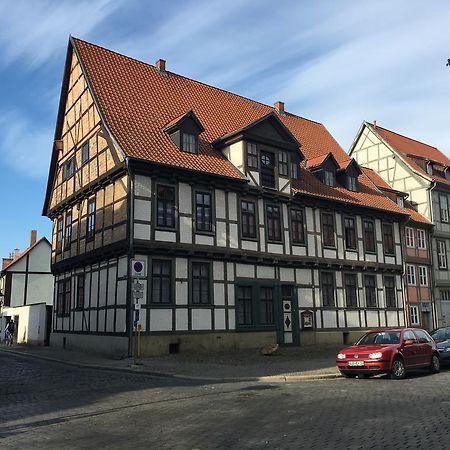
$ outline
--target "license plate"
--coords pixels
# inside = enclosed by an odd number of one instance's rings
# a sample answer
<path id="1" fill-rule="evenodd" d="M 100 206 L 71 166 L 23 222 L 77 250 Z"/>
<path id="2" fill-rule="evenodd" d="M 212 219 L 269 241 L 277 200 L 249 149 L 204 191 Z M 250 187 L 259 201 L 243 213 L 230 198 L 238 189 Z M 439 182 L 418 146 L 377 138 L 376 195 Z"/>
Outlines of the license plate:
<path id="1" fill-rule="evenodd" d="M 348 366 L 364 366 L 364 361 L 348 361 Z"/>

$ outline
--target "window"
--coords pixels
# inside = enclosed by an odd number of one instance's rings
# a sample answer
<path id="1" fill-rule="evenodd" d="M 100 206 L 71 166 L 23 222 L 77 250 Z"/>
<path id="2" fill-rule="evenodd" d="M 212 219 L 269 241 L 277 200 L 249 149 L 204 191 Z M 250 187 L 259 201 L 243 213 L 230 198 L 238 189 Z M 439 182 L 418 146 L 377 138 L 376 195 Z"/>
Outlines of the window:
<path id="1" fill-rule="evenodd" d="M 426 266 L 419 266 L 419 282 L 420 286 L 424 286 L 424 287 L 428 286 L 428 271 Z"/>
<path id="2" fill-rule="evenodd" d="M 418 306 L 411 306 L 409 307 L 410 313 L 410 324 L 413 325 L 420 325 L 419 316 L 419 311 Z"/>
<path id="3" fill-rule="evenodd" d="M 172 264 L 170 260 L 158 260 L 154 259 L 152 262 L 152 290 L 151 303 L 158 304 L 170 304 L 172 300 L 171 291 L 172 280 L 171 277 L 172 268 Z"/>
<path id="4" fill-rule="evenodd" d="M 57 305 L 57 316 L 66 316 L 70 314 L 71 285 L 71 278 L 66 278 L 68 279 L 58 281 Z"/>
<path id="5" fill-rule="evenodd" d="M 441 299 L 442 300 L 446 301 L 450 301 L 450 289 L 440 289 Z"/>
<path id="6" fill-rule="evenodd" d="M 441 222 L 449 223 L 449 220 L 448 203 L 448 199 L 446 195 L 439 195 L 440 214 Z"/>
<path id="7" fill-rule="evenodd" d="M 157 226 L 167 228 L 175 228 L 175 188 L 170 186 L 157 185 Z"/>
<path id="8" fill-rule="evenodd" d="M 322 272 L 321 277 L 322 298 L 323 306 L 327 307 L 335 305 L 334 292 L 334 272 Z"/>
<path id="9" fill-rule="evenodd" d="M 210 274 L 210 264 L 201 262 L 192 262 L 192 304 L 211 304 Z"/>
<path id="10" fill-rule="evenodd" d="M 329 171 L 324 171 L 324 184 L 328 185 L 326 186 L 334 187 L 335 185 L 335 175 L 333 172 Z"/>
<path id="11" fill-rule="evenodd" d="M 68 179 L 72 177 L 74 174 L 74 158 L 72 157 L 64 163 L 63 168 L 63 181 Z"/>
<path id="12" fill-rule="evenodd" d="M 65 238 L 64 247 L 65 249 L 69 249 L 71 244 L 72 236 L 72 213 L 71 211 L 66 213 L 65 222 Z"/>
<path id="13" fill-rule="evenodd" d="M 347 249 L 356 249 L 356 236 L 355 219 L 350 217 L 346 217 L 345 216 L 344 221 L 345 244 L 345 245 Z"/>
<path id="14" fill-rule="evenodd" d="M 408 285 L 412 285 L 410 286 L 416 285 L 416 279 L 415 270 L 415 266 L 411 265 L 407 265 L 407 281 Z"/>
<path id="15" fill-rule="evenodd" d="M 89 158 L 89 142 L 85 142 L 82 147 L 81 150 L 81 160 L 82 164 L 84 164 L 88 162 Z"/>
<path id="16" fill-rule="evenodd" d="M 65 281 L 62 280 L 58 281 L 57 290 L 57 299 L 56 312 L 57 316 L 61 316 L 63 315 L 64 307 L 64 282 Z"/>
<path id="17" fill-rule="evenodd" d="M 260 320 L 261 324 L 265 325 L 269 325 L 274 324 L 274 310 L 273 287 L 261 287 L 260 292 Z"/>
<path id="18" fill-rule="evenodd" d="M 413 343 L 417 343 L 417 339 L 414 333 L 410 330 L 406 330 L 404 333 L 403 338 L 404 341 L 409 340 L 413 341 Z"/>
<path id="19" fill-rule="evenodd" d="M 280 207 L 271 205 L 266 205 L 267 225 L 267 232 L 268 240 L 275 241 L 282 241 L 281 234 L 281 222 Z"/>
<path id="20" fill-rule="evenodd" d="M 384 280 L 385 287 L 386 307 L 396 307 L 395 286 L 395 281 L 394 277 L 385 277 Z"/>
<path id="21" fill-rule="evenodd" d="M 291 165 L 291 178 L 294 179 L 298 179 L 299 177 L 299 171 L 298 164 L 292 162 Z"/>
<path id="22" fill-rule="evenodd" d="M 400 196 L 397 196 L 397 205 L 402 208 L 404 207 L 404 198 Z"/>
<path id="23" fill-rule="evenodd" d="M 376 279 L 374 275 L 365 275 L 364 278 L 365 295 L 366 299 L 366 306 L 369 307 L 376 307 L 377 305 L 376 286 Z"/>
<path id="24" fill-rule="evenodd" d="M 92 239 L 94 238 L 95 230 L 95 221 L 96 203 L 95 199 L 90 199 L 88 203 L 87 227 L 86 234 L 86 239 Z"/>
<path id="25" fill-rule="evenodd" d="M 421 229 L 419 229 L 418 228 L 417 233 L 418 249 L 427 249 L 426 236 L 425 230 Z"/>
<path id="26" fill-rule="evenodd" d="M 438 265 L 439 269 L 447 269 L 447 260 L 446 249 L 446 245 L 445 241 L 437 240 L 438 260 Z"/>
<path id="27" fill-rule="evenodd" d="M 254 202 L 246 201 L 241 201 L 241 230 L 243 238 L 256 238 L 256 207 Z"/>
<path id="28" fill-rule="evenodd" d="M 393 228 L 392 224 L 388 224 L 384 223 L 382 226 L 383 235 L 383 239 L 384 253 L 390 255 L 394 254 L 394 243 Z"/>
<path id="29" fill-rule="evenodd" d="M 364 220 L 364 239 L 365 251 L 368 252 L 375 252 L 375 231 L 374 222 L 369 220 Z"/>
<path id="30" fill-rule="evenodd" d="M 416 334 L 419 343 L 425 343 L 432 342 L 432 340 L 430 336 L 424 331 L 423 330 L 415 329 L 414 332 Z M 418 307 L 416 306 L 412 306 L 416 308 L 417 321 L 413 324 L 417 325 L 420 325 L 419 314 Z M 412 318 L 412 313 L 411 316 Z"/>
<path id="31" fill-rule="evenodd" d="M 345 274 L 344 277 L 346 304 L 347 307 L 357 307 L 358 304 L 357 299 L 357 286 L 356 275 L 354 274 Z"/>
<path id="32" fill-rule="evenodd" d="M 85 278 L 84 274 L 81 274 L 77 276 L 77 284 L 76 303 L 76 307 L 81 310 L 84 306 L 85 285 Z"/>
<path id="33" fill-rule="evenodd" d="M 347 188 L 351 191 L 357 192 L 357 178 L 353 176 L 348 176 L 347 179 Z"/>
<path id="34" fill-rule="evenodd" d="M 413 228 L 407 227 L 405 228 L 406 240 L 406 246 L 410 248 L 414 248 L 415 247 L 414 230 Z"/>
<path id="35" fill-rule="evenodd" d="M 196 231 L 212 232 L 212 213 L 211 194 L 206 192 L 196 192 L 195 196 L 196 202 Z"/>
<path id="36" fill-rule="evenodd" d="M 247 169 L 258 169 L 257 146 L 253 143 L 247 143 Z"/>
<path id="37" fill-rule="evenodd" d="M 57 250 L 61 250 L 62 246 L 63 238 L 63 219 L 61 218 L 60 217 L 57 221 L 56 243 L 56 246 Z"/>
<path id="38" fill-rule="evenodd" d="M 285 151 L 280 151 L 278 154 L 278 158 L 279 162 L 278 167 L 280 176 L 281 175 L 287 176 L 289 175 L 288 168 L 289 167 L 288 160 L 288 153 Z"/>
<path id="39" fill-rule="evenodd" d="M 291 209 L 290 213 L 291 219 L 291 225 L 292 239 L 293 243 L 297 243 L 304 244 L 305 242 L 305 230 L 304 215 L 303 210 Z"/>
<path id="40" fill-rule="evenodd" d="M 261 173 L 260 171 L 261 179 L 261 185 L 264 187 L 275 188 L 274 154 L 266 151 L 261 151 Z"/>
<path id="41" fill-rule="evenodd" d="M 183 133 L 183 151 L 190 153 L 197 153 L 197 139 L 195 135 L 187 133 Z"/>
<path id="42" fill-rule="evenodd" d="M 322 216 L 323 239 L 323 245 L 325 246 L 334 247 L 335 245 L 334 219 L 334 218 L 333 214 L 329 213 L 323 213 Z"/>
<path id="43" fill-rule="evenodd" d="M 252 288 L 249 286 L 239 286 L 237 290 L 237 302 L 236 306 L 237 312 L 237 324 L 243 326 L 248 325 L 252 325 L 253 321 L 252 316 Z"/>

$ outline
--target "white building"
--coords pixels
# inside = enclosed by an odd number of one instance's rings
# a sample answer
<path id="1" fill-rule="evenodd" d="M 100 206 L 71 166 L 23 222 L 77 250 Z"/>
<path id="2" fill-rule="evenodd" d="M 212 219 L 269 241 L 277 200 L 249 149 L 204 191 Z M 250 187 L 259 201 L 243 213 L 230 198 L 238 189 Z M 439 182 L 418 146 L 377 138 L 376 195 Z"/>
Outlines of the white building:
<path id="1" fill-rule="evenodd" d="M 36 242 L 36 230 L 31 231 L 30 245 L 22 254 L 17 251 L 9 258 L 4 258 L 0 275 L 0 294 L 2 299 L 1 320 L 1 339 L 4 339 L 4 331 L 7 321 L 13 318 L 16 324 L 15 333 L 15 342 L 28 344 L 43 345 L 48 344 L 51 327 L 51 314 L 53 302 L 54 280 L 50 267 L 51 257 L 51 243 L 44 237 Z"/>

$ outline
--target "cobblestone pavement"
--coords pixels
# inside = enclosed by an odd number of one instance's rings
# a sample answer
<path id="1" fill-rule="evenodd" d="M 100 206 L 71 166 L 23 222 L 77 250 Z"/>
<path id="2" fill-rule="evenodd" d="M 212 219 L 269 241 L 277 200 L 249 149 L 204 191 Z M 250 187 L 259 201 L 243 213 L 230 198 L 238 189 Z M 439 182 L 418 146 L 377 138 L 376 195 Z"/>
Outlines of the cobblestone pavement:
<path id="1" fill-rule="evenodd" d="M 126 373 L 83 369 L 0 352 L 2 372 L 0 383 L 0 449 L 69 449 L 73 448 L 152 449 L 320 449 L 343 448 L 357 449 L 450 448 L 450 370 L 430 376 L 424 372 L 411 375 L 404 381 L 394 381 L 384 378 L 365 380 L 342 379 L 280 384 L 245 383 L 205 384 Z"/>

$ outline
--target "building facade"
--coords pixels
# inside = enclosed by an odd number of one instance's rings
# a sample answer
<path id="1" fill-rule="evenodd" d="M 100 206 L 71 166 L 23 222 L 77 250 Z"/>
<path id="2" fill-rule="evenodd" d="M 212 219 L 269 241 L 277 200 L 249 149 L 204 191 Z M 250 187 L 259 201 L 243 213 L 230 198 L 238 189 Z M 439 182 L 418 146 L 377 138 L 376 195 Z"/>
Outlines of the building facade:
<path id="1" fill-rule="evenodd" d="M 142 331 L 141 349 L 144 355 L 193 350 L 257 347 L 276 342 L 288 345 L 348 342 L 367 328 L 404 325 L 403 255 L 401 229 L 410 216 L 379 189 L 343 151 L 322 124 L 285 112 L 283 103 L 267 106 L 169 72 L 161 59 L 154 67 L 77 39 L 70 38 L 44 211 L 53 221 L 52 268 L 55 275 L 55 302 L 52 343 L 124 355 L 131 351 L 135 321 L 131 261 L 143 261 L 146 273 L 138 321 Z"/>
<path id="2" fill-rule="evenodd" d="M 15 325 L 15 342 L 36 345 L 48 345 L 51 328 L 54 280 L 51 271 L 51 245 L 46 238 L 36 239 L 36 231 L 32 230 L 30 240 L 30 245 L 22 254 L 17 250 L 8 258 L 3 259 L 0 275 L 1 312 L 1 339 L 4 339 L 4 330 L 7 322 L 13 318 Z"/>
<path id="3" fill-rule="evenodd" d="M 448 255 L 450 243 L 450 223 L 448 206 L 450 190 L 450 161 L 439 149 L 386 129 L 374 124 L 364 122 L 361 127 L 350 149 L 350 156 L 354 157 L 359 163 L 376 171 L 393 189 L 408 193 L 409 200 L 417 211 L 434 225 L 430 248 L 432 259 L 433 272 L 432 276 L 433 292 L 436 306 L 437 326 L 450 326 L 450 273 L 448 263 Z M 412 273 L 413 269 L 410 267 L 410 281 L 414 280 Z M 415 280 L 419 279 L 417 275 Z"/>

